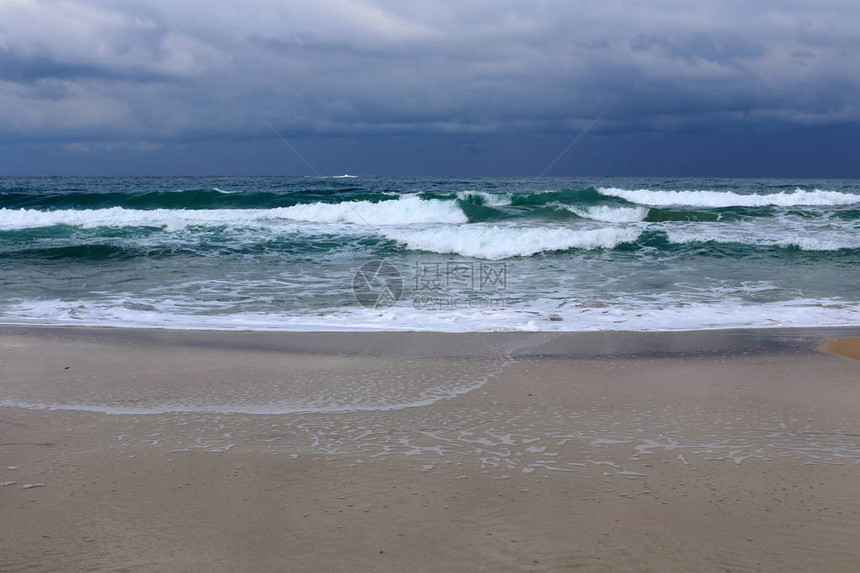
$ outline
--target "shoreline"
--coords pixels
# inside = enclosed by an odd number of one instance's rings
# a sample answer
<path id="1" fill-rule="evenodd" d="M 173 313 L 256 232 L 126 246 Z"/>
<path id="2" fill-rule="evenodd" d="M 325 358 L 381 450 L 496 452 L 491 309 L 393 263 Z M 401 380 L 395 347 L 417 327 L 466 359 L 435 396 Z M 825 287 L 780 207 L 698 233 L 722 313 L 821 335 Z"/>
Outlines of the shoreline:
<path id="1" fill-rule="evenodd" d="M 385 329 L 372 327 L 315 328 L 310 326 L 292 329 L 260 328 L 226 328 L 203 326 L 148 325 L 79 323 L 73 322 L 0 322 L 0 329 L 13 328 L 62 328 L 85 329 L 115 329 L 196 332 L 297 334 L 356 334 L 360 333 L 407 334 L 421 333 L 430 334 L 494 334 L 498 333 L 517 334 L 584 334 L 611 333 L 673 333 L 696 332 L 747 331 L 765 332 L 785 330 L 816 331 L 828 329 L 842 329 L 860 331 L 860 324 L 828 324 L 760 326 L 723 326 L 658 329 L 643 329 L 639 328 L 566 330 L 561 329 L 531 330 L 522 328 L 502 327 L 490 330 L 445 330 L 415 329 L 411 327 Z"/>
<path id="2" fill-rule="evenodd" d="M 674 356 L 689 353 L 712 353 L 792 351 L 815 350 L 850 356 L 854 353 L 852 340 L 860 337 L 860 326 L 733 328 L 659 331 L 620 330 L 616 331 L 498 331 L 476 332 L 419 331 L 301 331 L 229 330 L 73 325 L 25 325 L 0 323 L 0 336 L 30 336 L 38 338 L 82 338 L 108 342 L 183 344 L 191 346 L 206 345 L 264 350 L 347 353 L 382 352 L 387 354 L 424 352 L 417 347 L 423 344 L 436 347 L 444 355 L 483 355 L 498 356 L 497 348 L 512 341 L 527 340 L 523 348 L 505 349 L 516 355 L 524 353 L 574 357 L 599 356 L 629 356 L 647 354 Z M 379 339 L 380 345 L 364 346 L 367 339 Z M 445 339 L 452 340 L 454 344 L 438 344 Z M 833 343 L 838 339 L 848 339 L 846 343 Z"/>
<path id="3" fill-rule="evenodd" d="M 0 570 L 117 569 L 206 571 L 455 571 L 660 570 L 854 571 L 859 560 L 860 506 L 855 492 L 860 473 L 860 362 L 824 352 L 831 340 L 857 342 L 858 328 L 606 333 L 296 333 L 0 326 Z M 34 410 L 9 403 L 15 401 L 57 407 Z"/>

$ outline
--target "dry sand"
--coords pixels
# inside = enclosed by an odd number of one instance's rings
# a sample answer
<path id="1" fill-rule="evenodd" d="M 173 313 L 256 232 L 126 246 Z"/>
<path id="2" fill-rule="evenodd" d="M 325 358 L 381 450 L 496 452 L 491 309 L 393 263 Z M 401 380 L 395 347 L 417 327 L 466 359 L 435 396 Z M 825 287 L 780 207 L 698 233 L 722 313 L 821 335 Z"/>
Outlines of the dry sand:
<path id="1" fill-rule="evenodd" d="M 8 327 L 0 330 L 0 483 L 0 552 L 0 571 L 562 571 L 858 571 L 860 554 L 860 361 L 815 350 L 840 331 L 767 331 L 654 334 L 570 334 L 422 335 L 221 333 Z"/>

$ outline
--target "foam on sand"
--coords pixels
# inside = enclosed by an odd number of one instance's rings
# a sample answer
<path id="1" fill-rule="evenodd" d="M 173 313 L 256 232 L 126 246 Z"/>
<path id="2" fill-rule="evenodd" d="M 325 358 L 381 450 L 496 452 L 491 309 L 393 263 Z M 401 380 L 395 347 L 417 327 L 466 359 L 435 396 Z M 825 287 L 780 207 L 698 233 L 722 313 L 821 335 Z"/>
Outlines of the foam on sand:
<path id="1" fill-rule="evenodd" d="M 138 310 L 119 307 L 109 302 L 101 305 L 76 301 L 23 301 L 0 316 L 3 324 L 100 326 L 194 330 L 310 332 L 392 332 L 419 331 L 427 332 L 558 331 L 666 331 L 744 328 L 854 326 L 860 323 L 860 304 L 840 299 L 800 298 L 788 301 L 749 304 L 733 296 L 719 302 L 672 302 L 673 293 L 668 293 L 663 300 L 632 300 L 600 303 L 554 298 L 519 304 L 511 303 L 499 308 L 463 305 L 440 308 L 415 304 L 416 298 L 408 298 L 397 305 L 382 310 L 359 308 L 335 310 L 325 313 L 311 312 L 282 315 L 267 313 L 202 314 L 155 307 L 151 310 Z M 294 398 L 289 405 L 281 404 L 284 408 L 300 407 Z M 400 403 L 415 401 L 411 398 Z"/>
<path id="2" fill-rule="evenodd" d="M 641 230 L 621 228 L 575 229 L 564 227 L 527 227 L 517 226 L 459 225 L 432 229 L 414 230 L 391 229 L 382 231 L 383 235 L 404 245 L 411 250 L 420 250 L 444 254 L 451 253 L 471 257 L 493 260 L 529 256 L 542 252 L 585 249 L 613 248 L 619 244 L 634 241 L 640 236 Z"/>
<path id="3" fill-rule="evenodd" d="M 617 197 L 636 204 L 651 206 L 669 206 L 678 205 L 715 208 L 730 207 L 754 207 L 777 206 L 783 207 L 798 206 L 830 206 L 847 205 L 860 203 L 860 195 L 830 191 L 819 190 L 807 191 L 799 189 L 791 193 L 752 194 L 748 195 L 731 192 L 721 192 L 701 190 L 675 191 L 639 189 L 634 191 L 616 188 L 599 188 L 598 191 L 603 195 Z"/>

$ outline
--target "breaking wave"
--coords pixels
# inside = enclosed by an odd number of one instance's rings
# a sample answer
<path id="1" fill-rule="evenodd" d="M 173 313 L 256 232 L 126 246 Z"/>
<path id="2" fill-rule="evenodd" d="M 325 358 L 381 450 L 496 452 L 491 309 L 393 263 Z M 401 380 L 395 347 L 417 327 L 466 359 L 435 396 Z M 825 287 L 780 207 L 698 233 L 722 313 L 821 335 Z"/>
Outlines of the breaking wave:
<path id="1" fill-rule="evenodd" d="M 87 228 L 110 227 L 156 227 L 176 230 L 191 226 L 271 226 L 281 220 L 320 223 L 340 223 L 363 224 L 372 226 L 405 225 L 424 223 L 442 223 L 455 224 L 467 222 L 467 217 L 454 202 L 432 199 L 426 200 L 413 196 L 407 196 L 394 200 L 374 202 L 364 201 L 333 203 L 311 203 L 271 209 L 217 209 L 197 210 L 175 209 L 154 209 L 144 210 L 115 207 L 103 209 L 61 210 L 45 211 L 29 209 L 0 209 L 0 229 L 7 230 L 65 225 Z"/>
<path id="2" fill-rule="evenodd" d="M 777 206 L 783 207 L 798 206 L 836 206 L 860 203 L 860 195 L 831 191 L 816 190 L 808 191 L 798 189 L 790 193 L 749 194 L 749 195 L 720 191 L 673 191 L 640 189 L 635 191 L 616 188 L 598 188 L 599 192 L 606 196 L 621 198 L 632 203 L 649 206 L 669 206 L 678 205 L 715 208 L 728 207 L 754 207 Z"/>
<path id="3" fill-rule="evenodd" d="M 590 249 L 613 248 L 622 243 L 634 242 L 642 231 L 623 228 L 577 229 L 558 227 L 529 227 L 507 226 L 470 225 L 420 230 L 384 230 L 383 235 L 411 249 L 440 253 L 452 253 L 464 256 L 493 260 L 530 256 L 541 252 L 562 251 L 573 249 Z"/>
<path id="4" fill-rule="evenodd" d="M 551 203 L 548 205 L 571 212 L 582 218 L 590 219 L 601 222 L 616 223 L 622 223 L 639 222 L 645 220 L 650 210 L 644 207 L 626 207 L 594 206 L 578 207 L 557 203 Z"/>

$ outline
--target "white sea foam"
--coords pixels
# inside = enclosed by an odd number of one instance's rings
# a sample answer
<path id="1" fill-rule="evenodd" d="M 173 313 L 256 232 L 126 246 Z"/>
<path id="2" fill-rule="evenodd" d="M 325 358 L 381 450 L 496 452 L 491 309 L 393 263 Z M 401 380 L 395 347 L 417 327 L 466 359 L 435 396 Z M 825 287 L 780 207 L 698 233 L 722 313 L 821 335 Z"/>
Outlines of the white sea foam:
<path id="1" fill-rule="evenodd" d="M 86 301 L 25 301 L 5 307 L 0 315 L 0 324 L 105 326 L 199 330 L 331 332 L 406 331 L 449 332 L 534 331 L 670 331 L 698 329 L 788 327 L 849 326 L 860 324 L 860 304 L 838 299 L 797 298 L 785 301 L 752 304 L 730 296 L 714 302 L 681 302 L 632 300 L 623 302 L 581 306 L 572 301 L 543 298 L 498 309 L 471 308 L 468 304 L 443 310 L 428 308 L 414 308 L 411 300 L 405 300 L 395 306 L 380 310 L 352 307 L 329 311 L 288 314 L 261 313 L 199 314 L 132 309 Z M 73 316 L 67 310 L 71 305 L 76 309 Z"/>
<path id="2" fill-rule="evenodd" d="M 569 211 L 580 217 L 602 222 L 619 223 L 639 222 L 644 220 L 650 209 L 643 207 L 620 207 L 600 206 L 578 207 L 554 202 L 547 205 Z"/>
<path id="3" fill-rule="evenodd" d="M 860 195 L 847 193 L 819 190 L 809 191 L 798 189 L 791 193 L 752 194 L 748 195 L 729 192 L 698 190 L 681 191 L 651 190 L 646 189 L 630 190 L 615 188 L 598 188 L 600 194 L 621 198 L 634 203 L 650 206 L 669 206 L 678 205 L 717 208 L 738 206 L 749 207 L 776 206 L 788 207 L 793 206 L 830 206 L 847 205 L 860 203 Z"/>
<path id="4" fill-rule="evenodd" d="M 425 223 L 464 223 L 469 220 L 455 202 L 433 199 L 423 200 L 416 196 L 405 196 L 396 200 L 378 202 L 374 203 L 366 201 L 337 203 L 333 204 L 323 203 L 303 204 L 276 210 L 280 212 L 276 216 L 288 219 L 312 222 L 368 224 L 376 226 L 389 225 L 407 225 Z"/>
<path id="5" fill-rule="evenodd" d="M 468 219 L 455 202 L 432 199 L 423 200 L 416 196 L 406 196 L 399 199 L 374 203 L 369 201 L 301 204 L 289 207 L 266 209 L 214 209 L 204 210 L 164 209 L 140 210 L 117 207 L 101 209 L 44 211 L 28 209 L 0 209 L 0 229 L 8 230 L 63 225 L 77 226 L 87 228 L 140 226 L 166 228 L 170 230 L 177 230 L 192 226 L 242 226 L 265 227 L 277 226 L 280 221 L 300 221 L 316 223 L 346 223 L 375 226 L 394 225 L 407 225 L 423 223 L 465 223 Z"/>
<path id="6" fill-rule="evenodd" d="M 711 242 L 729 244 L 743 244 L 761 246 L 795 247 L 805 251 L 833 251 L 843 249 L 860 249 L 860 234 L 849 227 L 843 228 L 812 228 L 792 225 L 778 228 L 747 223 L 737 223 L 730 225 L 715 223 L 698 223 L 694 225 L 670 226 L 663 227 L 670 242 L 684 244 Z"/>
<path id="7" fill-rule="evenodd" d="M 492 207 L 512 205 L 512 194 L 506 193 L 490 193 L 478 191 L 462 191 L 457 194 L 458 198 L 465 201 L 469 201 L 471 197 L 478 198 L 484 205 Z"/>
<path id="8" fill-rule="evenodd" d="M 640 234 L 640 230 L 619 228 L 575 229 L 564 227 L 538 227 L 471 225 L 461 225 L 419 230 L 390 229 L 381 231 L 387 238 L 400 242 L 410 249 L 442 253 L 452 253 L 470 257 L 494 260 L 516 257 L 530 256 L 540 252 L 585 249 L 612 248 L 622 243 L 635 241 Z"/>

